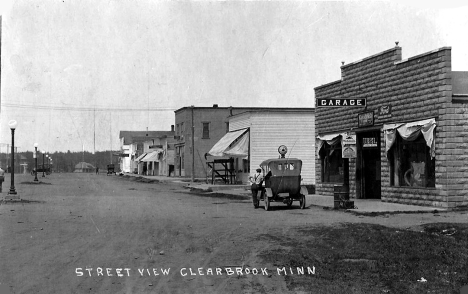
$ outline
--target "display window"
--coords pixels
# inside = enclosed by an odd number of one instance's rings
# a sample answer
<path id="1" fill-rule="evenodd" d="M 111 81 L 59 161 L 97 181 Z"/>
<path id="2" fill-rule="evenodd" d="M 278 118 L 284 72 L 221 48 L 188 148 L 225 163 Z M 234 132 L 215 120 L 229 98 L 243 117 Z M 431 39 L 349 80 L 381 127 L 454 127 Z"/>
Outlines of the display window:
<path id="1" fill-rule="evenodd" d="M 388 152 L 390 165 L 390 185 L 400 187 L 406 186 L 415 187 L 435 187 L 435 158 L 431 158 L 430 150 L 423 135 L 421 133 L 415 140 L 411 141 L 405 140 L 399 136 L 396 137 L 395 143 Z"/>
<path id="2" fill-rule="evenodd" d="M 319 152 L 321 164 L 321 181 L 325 183 L 343 183 L 343 166 L 341 142 L 333 145 L 329 145 L 328 143 L 324 142 L 322 147 Z"/>

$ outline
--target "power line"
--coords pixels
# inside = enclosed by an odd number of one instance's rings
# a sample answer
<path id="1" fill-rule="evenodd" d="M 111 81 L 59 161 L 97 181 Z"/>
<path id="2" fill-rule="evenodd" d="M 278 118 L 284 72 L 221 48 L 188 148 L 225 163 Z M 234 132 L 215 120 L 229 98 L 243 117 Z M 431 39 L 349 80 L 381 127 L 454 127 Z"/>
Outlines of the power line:
<path id="1" fill-rule="evenodd" d="M 151 107 L 145 108 L 120 108 L 98 107 L 95 108 L 91 107 L 65 106 L 45 105 L 33 105 L 23 104 L 5 103 L 1 103 L 2 107 L 21 108 L 37 109 L 67 111 L 117 111 L 124 112 L 147 111 L 175 111 L 177 108 L 165 108 L 157 107 L 149 108 Z"/>

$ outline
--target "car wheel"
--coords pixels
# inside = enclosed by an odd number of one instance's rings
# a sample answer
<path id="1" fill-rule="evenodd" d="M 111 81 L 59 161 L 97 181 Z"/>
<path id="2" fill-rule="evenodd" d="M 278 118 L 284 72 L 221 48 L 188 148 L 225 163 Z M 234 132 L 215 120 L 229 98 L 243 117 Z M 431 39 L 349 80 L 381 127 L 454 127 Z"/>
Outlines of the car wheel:
<path id="1" fill-rule="evenodd" d="M 306 202 L 305 195 L 301 195 L 300 202 L 300 209 L 304 209 L 306 205 Z"/>
<path id="2" fill-rule="evenodd" d="M 265 194 L 264 201 L 264 207 L 267 212 L 270 208 L 270 201 L 268 196 L 266 195 Z"/>
<path id="3" fill-rule="evenodd" d="M 289 198 L 287 202 L 286 201 L 287 207 L 291 207 L 293 203 L 293 199 L 291 198 Z"/>

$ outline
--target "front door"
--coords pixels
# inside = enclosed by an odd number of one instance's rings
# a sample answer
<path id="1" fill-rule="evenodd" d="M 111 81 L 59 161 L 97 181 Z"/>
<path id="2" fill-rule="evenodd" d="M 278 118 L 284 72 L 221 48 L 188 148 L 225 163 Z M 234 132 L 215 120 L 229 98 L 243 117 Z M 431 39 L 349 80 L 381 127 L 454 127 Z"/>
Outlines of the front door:
<path id="1" fill-rule="evenodd" d="M 361 192 L 361 198 L 368 199 L 381 199 L 381 172 L 380 137 L 380 131 L 373 131 L 371 132 L 366 132 L 358 135 L 359 145 L 361 172 L 360 188 Z"/>

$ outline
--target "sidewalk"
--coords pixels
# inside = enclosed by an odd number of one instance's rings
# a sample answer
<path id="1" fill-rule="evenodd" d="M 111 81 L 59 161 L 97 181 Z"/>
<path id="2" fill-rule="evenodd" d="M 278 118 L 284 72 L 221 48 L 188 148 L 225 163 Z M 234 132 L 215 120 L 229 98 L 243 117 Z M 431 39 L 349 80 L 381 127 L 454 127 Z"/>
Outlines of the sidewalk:
<path id="1" fill-rule="evenodd" d="M 168 182 L 177 183 L 192 191 L 197 191 L 202 192 L 241 196 L 250 199 L 250 185 L 230 185 L 210 184 L 204 183 L 205 179 L 198 179 L 194 182 L 187 178 L 160 176 L 147 176 L 132 174 L 124 174 L 124 176 L 129 176 L 140 177 L 151 180 L 156 180 L 160 182 Z M 438 211 L 446 211 L 446 208 L 420 206 L 394 203 L 383 202 L 378 199 L 350 199 L 354 202 L 356 209 L 352 209 L 346 210 L 355 213 L 398 213 L 396 212 L 409 213 L 431 212 Z M 306 195 L 306 206 L 317 206 L 322 207 L 325 209 L 334 209 L 334 197 L 330 196 L 323 196 L 314 194 Z"/>

